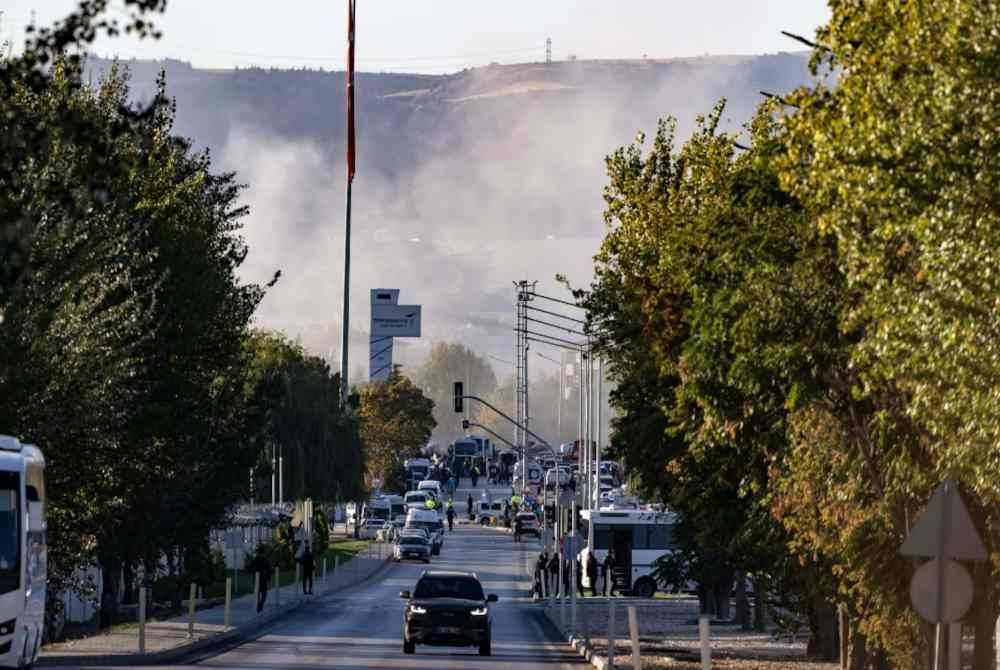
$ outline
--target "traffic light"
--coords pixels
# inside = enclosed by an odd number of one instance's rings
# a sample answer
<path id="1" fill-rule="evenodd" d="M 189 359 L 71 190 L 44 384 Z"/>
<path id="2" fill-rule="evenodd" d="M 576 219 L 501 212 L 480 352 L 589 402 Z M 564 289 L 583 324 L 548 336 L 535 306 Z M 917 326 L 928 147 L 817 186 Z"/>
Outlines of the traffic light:
<path id="1" fill-rule="evenodd" d="M 464 405 L 463 404 L 463 382 L 454 382 L 454 409 L 456 413 L 462 413 Z"/>

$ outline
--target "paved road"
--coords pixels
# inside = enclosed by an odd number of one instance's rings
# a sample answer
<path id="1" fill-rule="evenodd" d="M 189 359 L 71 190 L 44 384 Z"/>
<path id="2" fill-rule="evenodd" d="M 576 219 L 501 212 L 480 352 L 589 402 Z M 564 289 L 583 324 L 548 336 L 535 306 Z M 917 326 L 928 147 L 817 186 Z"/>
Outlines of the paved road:
<path id="1" fill-rule="evenodd" d="M 565 643 L 559 642 L 539 609 L 526 596 L 530 583 L 525 571 L 538 545 L 512 542 L 511 537 L 496 530 L 463 525 L 447 536 L 442 555 L 433 559 L 430 568 L 477 571 L 487 593 L 496 593 L 501 600 L 494 606 L 493 656 L 479 657 L 476 649 L 418 647 L 416 656 L 404 656 L 401 647 L 402 614 L 405 603 L 398 596 L 399 590 L 410 589 L 426 566 L 422 564 L 393 564 L 369 583 L 318 600 L 275 625 L 258 638 L 227 651 L 195 660 L 183 667 L 256 670 L 267 668 L 323 669 L 390 668 L 440 670 L 468 668 L 487 670 L 506 668 L 556 668 L 581 667 L 581 661 Z"/>

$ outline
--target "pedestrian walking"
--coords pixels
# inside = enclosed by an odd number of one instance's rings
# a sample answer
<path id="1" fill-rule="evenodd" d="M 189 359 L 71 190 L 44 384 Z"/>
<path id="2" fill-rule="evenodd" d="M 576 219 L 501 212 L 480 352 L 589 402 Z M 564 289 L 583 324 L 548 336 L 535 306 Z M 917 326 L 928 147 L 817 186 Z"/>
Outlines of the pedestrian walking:
<path id="1" fill-rule="evenodd" d="M 449 501 L 446 512 L 447 519 L 449 528 L 449 532 L 453 532 L 455 513 L 453 505 L 451 501 Z"/>
<path id="2" fill-rule="evenodd" d="M 597 597 L 597 588 L 598 566 L 596 559 L 592 551 L 588 551 L 587 564 L 586 572 L 591 589 L 591 593 L 593 597 Z"/>
<path id="3" fill-rule="evenodd" d="M 573 567 L 569 558 L 564 559 L 563 572 L 563 581 L 561 594 L 568 597 L 571 593 L 570 587 L 571 585 L 571 571 Z"/>
<path id="4" fill-rule="evenodd" d="M 514 539 L 515 542 L 520 542 L 523 529 L 523 521 L 519 518 L 515 517 L 513 525 Z M 509 508 L 505 507 L 504 513 L 505 523 L 509 528 L 510 526 Z"/>
<path id="5" fill-rule="evenodd" d="M 473 466 L 471 474 L 472 488 L 476 488 L 479 477 L 479 470 L 477 466 Z"/>
<path id="6" fill-rule="evenodd" d="M 470 492 L 467 501 L 467 510 L 470 521 L 474 521 L 474 517 L 473 498 Z"/>
<path id="7" fill-rule="evenodd" d="M 256 610 L 258 614 L 262 612 L 266 599 L 272 573 L 271 563 L 267 556 L 262 552 L 258 550 L 257 554 L 251 564 L 252 571 L 259 575 L 259 588 L 257 596 L 257 603 Z"/>
<path id="8" fill-rule="evenodd" d="M 554 590 L 558 590 L 559 586 L 559 563 L 558 554 L 554 552 L 550 559 L 548 564 L 549 580 L 549 590 L 550 594 Z"/>
<path id="9" fill-rule="evenodd" d="M 609 595 L 613 597 L 615 595 L 614 588 L 613 574 L 616 563 L 616 559 L 614 549 L 610 548 L 603 563 L 604 583 L 604 595 Z"/>
<path id="10" fill-rule="evenodd" d="M 575 568 L 577 592 L 579 597 L 582 598 L 586 596 L 584 589 L 582 577 L 583 576 L 582 563 L 578 558 L 573 561 Z"/>
<path id="11" fill-rule="evenodd" d="M 546 552 L 543 550 L 539 555 L 536 561 L 534 569 L 535 581 L 535 588 L 540 598 L 544 595 L 545 591 L 541 585 L 545 582 L 547 590 L 547 568 L 548 560 Z"/>
<path id="12" fill-rule="evenodd" d="M 306 595 L 312 595 L 313 587 L 313 578 L 315 567 L 315 560 L 310 546 L 306 542 L 305 549 L 300 560 L 302 568 L 303 580 L 303 593 Z"/>

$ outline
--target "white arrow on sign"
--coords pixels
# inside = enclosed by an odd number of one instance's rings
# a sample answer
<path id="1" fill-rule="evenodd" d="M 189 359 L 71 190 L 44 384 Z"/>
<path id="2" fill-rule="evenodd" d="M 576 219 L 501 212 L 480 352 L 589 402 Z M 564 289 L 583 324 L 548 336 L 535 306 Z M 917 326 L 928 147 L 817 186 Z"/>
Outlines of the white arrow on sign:
<path id="1" fill-rule="evenodd" d="M 981 538 L 974 525 L 967 508 L 958 492 L 957 483 L 950 480 L 942 483 L 935 491 L 925 511 L 915 523 L 900 549 L 900 555 L 911 557 L 927 557 L 982 561 L 988 559 L 988 553 Z"/>

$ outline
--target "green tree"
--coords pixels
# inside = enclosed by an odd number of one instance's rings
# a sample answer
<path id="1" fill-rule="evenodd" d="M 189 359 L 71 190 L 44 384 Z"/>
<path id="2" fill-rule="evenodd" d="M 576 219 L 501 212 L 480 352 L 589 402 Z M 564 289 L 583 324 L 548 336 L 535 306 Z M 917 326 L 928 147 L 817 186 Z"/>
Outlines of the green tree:
<path id="1" fill-rule="evenodd" d="M 364 448 L 366 485 L 371 486 L 376 479 L 386 484 L 388 478 L 397 473 L 404 459 L 420 455 L 420 449 L 426 445 L 436 424 L 434 417 L 434 401 L 424 395 L 421 389 L 407 378 L 394 372 L 388 381 L 369 384 L 361 389 L 359 410 L 360 432 Z"/>
<path id="2" fill-rule="evenodd" d="M 843 311 L 843 328 L 859 333 L 858 345 L 850 353 L 851 368 L 859 373 L 850 382 L 850 393 L 877 409 L 867 429 L 881 437 L 850 462 L 858 479 L 825 489 L 828 499 L 862 501 L 868 496 L 897 501 L 889 516 L 895 545 L 935 484 L 945 477 L 957 477 L 968 495 L 979 528 L 993 552 L 993 569 L 979 569 L 977 579 L 975 668 L 989 668 L 994 625 L 1000 605 L 996 580 L 1000 468 L 994 455 L 1000 442 L 1000 394 L 1000 317 L 996 251 L 1000 246 L 1000 214 L 997 207 L 1000 110 L 995 99 L 1000 73 L 1000 2 L 960 0 L 952 2 L 833 3 L 830 23 L 819 31 L 812 65 L 821 83 L 788 95 L 788 149 L 781 166 L 784 185 L 807 205 L 819 228 L 837 239 L 838 267 L 856 294 Z M 838 415 L 816 407 L 798 426 L 799 435 L 817 435 L 817 445 L 857 440 L 857 423 L 837 421 Z M 829 447 L 800 452 L 796 492 L 814 489 L 821 461 L 832 452 Z M 896 660 L 907 654 L 895 623 L 888 617 L 863 621 L 867 632 L 896 649 Z M 873 581 L 886 565 L 873 560 L 861 570 Z M 900 414 L 907 417 L 909 440 L 899 440 Z M 864 514 L 846 527 L 865 529 Z M 860 495 L 844 496 L 842 491 L 860 488 Z"/>
<path id="3" fill-rule="evenodd" d="M 253 388 L 260 388 L 264 398 L 261 404 L 265 416 L 264 443 L 258 451 L 260 458 L 256 469 L 258 486 L 262 491 L 271 472 L 271 449 L 278 447 L 284 460 L 284 491 L 288 500 L 310 498 L 321 501 L 349 500 L 361 495 L 363 462 L 358 420 L 342 412 L 339 406 L 339 374 L 332 374 L 325 360 L 306 354 L 300 345 L 275 332 L 257 331 L 248 338 L 246 346 L 252 356 L 250 376 Z"/>
<path id="4" fill-rule="evenodd" d="M 487 398 L 497 390 L 497 379 L 491 366 L 485 358 L 460 343 L 438 342 L 433 344 L 427 359 L 414 373 L 414 382 L 434 404 L 434 418 L 437 423 L 431 439 L 443 445 L 447 445 L 463 435 L 461 427 L 461 417 L 456 416 L 453 410 L 453 383 L 460 380 L 465 384 L 465 392 Z"/>

